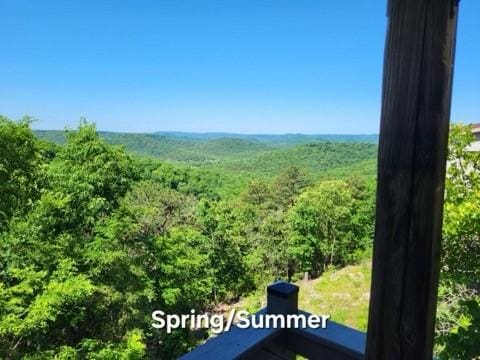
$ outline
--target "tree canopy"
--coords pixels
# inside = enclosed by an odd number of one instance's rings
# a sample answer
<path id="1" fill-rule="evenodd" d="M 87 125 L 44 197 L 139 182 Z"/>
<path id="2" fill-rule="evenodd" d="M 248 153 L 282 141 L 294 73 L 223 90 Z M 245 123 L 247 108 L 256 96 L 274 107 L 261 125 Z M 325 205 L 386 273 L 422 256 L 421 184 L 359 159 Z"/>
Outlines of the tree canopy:
<path id="1" fill-rule="evenodd" d="M 375 151 L 375 144 L 301 144 L 293 148 L 271 143 L 248 148 L 242 139 L 233 141 L 220 139 L 201 145 L 213 153 L 229 148 L 223 163 L 190 164 L 135 156 L 123 147 L 106 142 L 91 123 L 81 122 L 78 129 L 66 131 L 60 146 L 37 138 L 31 129 L 29 117 L 15 122 L 0 116 L 0 359 L 116 359 L 177 358 L 209 335 L 180 328 L 171 334 L 151 328 L 151 312 L 159 309 L 171 313 L 215 311 L 217 304 L 234 302 L 277 279 L 296 280 L 308 273 L 312 277 L 321 276 L 326 269 L 351 264 L 370 255 L 374 222 L 375 178 L 356 171 Z M 479 268 L 480 155 L 467 151 L 472 138 L 468 128 L 459 125 L 452 128 L 446 191 L 444 234 L 438 329 L 438 353 L 445 358 L 464 358 L 474 353 L 477 341 Z M 260 153 L 266 145 L 275 149 L 269 153 Z M 242 151 L 245 159 L 232 154 Z"/>

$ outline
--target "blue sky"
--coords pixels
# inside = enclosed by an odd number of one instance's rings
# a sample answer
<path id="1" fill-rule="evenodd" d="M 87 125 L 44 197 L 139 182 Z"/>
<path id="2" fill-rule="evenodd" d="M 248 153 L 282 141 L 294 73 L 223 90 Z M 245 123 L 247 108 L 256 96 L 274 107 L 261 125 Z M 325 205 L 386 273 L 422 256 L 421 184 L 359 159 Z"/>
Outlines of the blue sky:
<path id="1" fill-rule="evenodd" d="M 16 119 L 27 113 L 38 120 L 33 127 L 41 129 L 62 129 L 66 126 L 75 127 L 81 115 L 96 123 L 100 130 L 140 132 L 163 130 L 194 131 L 221 131 L 251 133 L 378 133 L 379 123 L 381 75 L 386 22 L 386 0 L 344 0 L 332 1 L 310 0 L 211 0 L 101 1 L 97 0 L 65 1 L 0 0 L 2 27 L 0 31 L 0 114 Z M 458 33 L 452 120 L 480 123 L 480 0 L 462 0 Z"/>

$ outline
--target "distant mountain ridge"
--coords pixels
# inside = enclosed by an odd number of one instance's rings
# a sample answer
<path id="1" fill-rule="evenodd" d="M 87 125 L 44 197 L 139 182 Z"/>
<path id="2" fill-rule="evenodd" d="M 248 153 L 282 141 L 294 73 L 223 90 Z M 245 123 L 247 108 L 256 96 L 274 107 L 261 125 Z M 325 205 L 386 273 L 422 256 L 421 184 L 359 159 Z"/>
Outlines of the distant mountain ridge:
<path id="1" fill-rule="evenodd" d="M 105 139 L 116 139 L 129 137 L 140 138 L 138 137 L 163 138 L 175 139 L 182 141 L 207 141 L 223 139 L 240 139 L 255 142 L 261 142 L 279 146 L 317 142 L 329 141 L 334 142 L 360 142 L 378 144 L 378 134 L 307 134 L 297 133 L 275 134 L 248 134 L 220 132 L 207 132 L 203 133 L 199 132 L 161 131 L 149 133 L 134 133 L 120 132 L 98 131 Z M 37 136 L 59 143 L 64 142 L 64 130 L 35 130 Z"/>

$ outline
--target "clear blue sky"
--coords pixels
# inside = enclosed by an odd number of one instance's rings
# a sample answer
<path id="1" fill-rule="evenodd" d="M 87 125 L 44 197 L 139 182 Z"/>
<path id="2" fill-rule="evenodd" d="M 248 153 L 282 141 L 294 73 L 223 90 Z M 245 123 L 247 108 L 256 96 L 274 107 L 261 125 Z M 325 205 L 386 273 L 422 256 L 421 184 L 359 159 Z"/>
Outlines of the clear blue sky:
<path id="1" fill-rule="evenodd" d="M 81 115 L 95 122 L 100 130 L 144 132 L 160 130 L 245 132 L 250 133 L 378 133 L 382 62 L 386 20 L 386 0 L 346 0 L 332 1 L 310 0 L 192 0 L 120 1 L 0 0 L 1 27 L 0 34 L 0 113 L 15 119 L 27 114 L 39 119 L 33 127 L 43 129 L 59 129 L 76 126 Z M 480 0 L 461 0 L 452 119 L 480 123 Z"/>

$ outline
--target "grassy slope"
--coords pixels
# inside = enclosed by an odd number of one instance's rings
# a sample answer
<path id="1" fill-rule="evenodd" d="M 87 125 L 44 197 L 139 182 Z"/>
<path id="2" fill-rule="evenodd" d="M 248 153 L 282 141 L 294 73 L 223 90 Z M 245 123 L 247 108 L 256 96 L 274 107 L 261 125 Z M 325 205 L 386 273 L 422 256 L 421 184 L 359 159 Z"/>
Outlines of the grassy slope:
<path id="1" fill-rule="evenodd" d="M 311 313 L 324 314 L 331 314 L 332 320 L 361 330 L 366 331 L 368 314 L 368 307 L 370 291 L 371 273 L 371 261 L 365 261 L 358 265 L 348 266 L 339 270 L 332 270 L 327 272 L 317 279 L 306 282 L 304 281 L 297 283 L 300 287 L 299 300 L 299 304 L 300 308 Z"/>
<path id="2" fill-rule="evenodd" d="M 307 281 L 300 281 L 296 283 L 300 288 L 299 295 L 299 308 L 310 313 L 331 315 L 332 320 L 363 331 L 367 329 L 368 310 L 371 276 L 371 260 L 365 260 L 357 265 L 353 265 L 340 269 L 329 270 L 320 277 L 316 279 Z M 246 310 L 250 312 L 255 312 L 266 305 L 265 292 L 252 294 L 233 306 L 239 310 Z"/>

